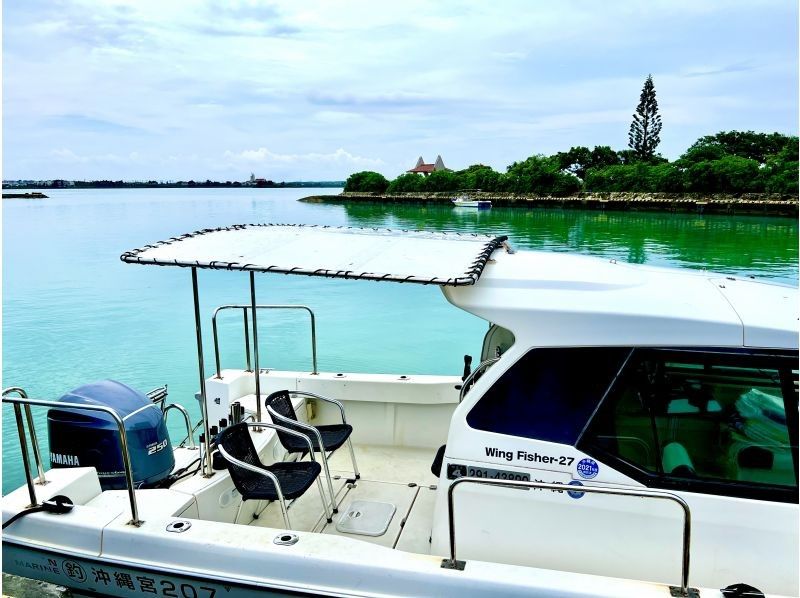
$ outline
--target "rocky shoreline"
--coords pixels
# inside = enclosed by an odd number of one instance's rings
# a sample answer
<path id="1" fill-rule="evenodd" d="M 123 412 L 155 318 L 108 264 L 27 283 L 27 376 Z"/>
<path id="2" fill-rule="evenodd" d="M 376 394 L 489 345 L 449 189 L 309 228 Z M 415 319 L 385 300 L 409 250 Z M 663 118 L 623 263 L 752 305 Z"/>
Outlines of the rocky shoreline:
<path id="1" fill-rule="evenodd" d="M 48 196 L 40 192 L 36 192 L 18 193 L 8 192 L 10 193 L 2 193 L 2 199 L 13 198 L 24 198 L 41 199 L 48 198 Z"/>
<path id="2" fill-rule="evenodd" d="M 564 197 L 492 192 L 469 192 L 464 194 L 473 199 L 490 200 L 494 207 L 574 209 L 629 211 L 648 211 L 742 215 L 747 214 L 798 217 L 798 197 L 787 195 L 759 193 L 729 194 L 663 193 L 613 192 L 601 193 L 583 192 Z M 308 196 L 299 201 L 317 203 L 367 203 L 390 204 L 434 204 L 449 205 L 458 192 L 417 193 L 388 194 L 384 193 L 344 192 L 338 195 Z"/>

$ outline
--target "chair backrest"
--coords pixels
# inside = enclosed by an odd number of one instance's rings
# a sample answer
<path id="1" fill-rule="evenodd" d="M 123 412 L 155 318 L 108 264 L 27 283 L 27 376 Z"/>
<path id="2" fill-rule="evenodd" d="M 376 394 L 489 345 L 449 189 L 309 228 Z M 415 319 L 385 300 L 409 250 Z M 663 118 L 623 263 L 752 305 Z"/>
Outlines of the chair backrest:
<path id="1" fill-rule="evenodd" d="M 234 458 L 256 467 L 263 468 L 249 433 L 247 424 L 241 423 L 226 428 L 218 437 L 217 442 Z M 259 482 L 263 482 L 263 476 L 247 470 L 230 462 L 226 461 L 229 472 L 237 490 L 245 497 Z"/>
<path id="2" fill-rule="evenodd" d="M 266 399 L 266 406 L 270 407 L 280 415 L 287 418 L 297 421 L 296 415 L 291 400 L 290 395 L 288 390 L 280 390 L 269 395 Z"/>
<path id="3" fill-rule="evenodd" d="M 292 403 L 290 395 L 288 390 L 282 390 L 273 393 L 268 396 L 265 401 L 265 405 L 273 410 L 280 415 L 294 421 L 298 421 Z M 297 445 L 297 437 L 278 430 L 277 432 L 280 443 L 286 448 L 292 445 Z M 304 430 L 298 426 L 294 426 L 287 422 L 278 420 L 272 423 L 297 431 L 305 435 L 309 434 Z"/>

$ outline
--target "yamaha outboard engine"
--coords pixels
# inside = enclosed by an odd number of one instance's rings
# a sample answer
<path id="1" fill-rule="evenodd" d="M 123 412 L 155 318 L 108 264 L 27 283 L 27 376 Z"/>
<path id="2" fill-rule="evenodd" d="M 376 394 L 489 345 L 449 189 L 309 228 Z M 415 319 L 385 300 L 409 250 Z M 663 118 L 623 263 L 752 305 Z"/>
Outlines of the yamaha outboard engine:
<path id="1" fill-rule="evenodd" d="M 58 401 L 112 407 L 124 422 L 135 487 L 152 485 L 169 476 L 174 466 L 174 456 L 162 411 L 145 395 L 119 382 L 106 380 L 82 386 L 62 396 Z M 48 410 L 48 429 L 51 467 L 96 467 L 102 489 L 126 489 L 125 471 L 120 447 L 118 426 L 110 415 L 99 411 L 86 411 L 66 408 Z"/>

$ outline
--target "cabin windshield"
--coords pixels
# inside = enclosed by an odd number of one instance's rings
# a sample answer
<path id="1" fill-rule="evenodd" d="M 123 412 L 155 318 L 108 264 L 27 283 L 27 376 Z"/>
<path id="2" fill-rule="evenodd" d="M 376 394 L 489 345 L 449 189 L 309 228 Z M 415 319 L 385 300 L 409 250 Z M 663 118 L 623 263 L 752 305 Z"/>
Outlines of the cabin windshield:
<path id="1" fill-rule="evenodd" d="M 481 398 L 467 416 L 467 424 L 475 429 L 510 435 L 562 443 L 574 444 L 631 350 L 624 348 L 559 348 L 531 350 L 511 367 Z"/>

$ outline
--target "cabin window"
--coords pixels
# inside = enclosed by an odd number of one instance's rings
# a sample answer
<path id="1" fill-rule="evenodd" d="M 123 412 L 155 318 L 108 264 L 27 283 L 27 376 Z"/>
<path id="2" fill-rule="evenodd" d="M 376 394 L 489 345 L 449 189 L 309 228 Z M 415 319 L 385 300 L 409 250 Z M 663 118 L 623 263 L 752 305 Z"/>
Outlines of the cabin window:
<path id="1" fill-rule="evenodd" d="M 797 489 L 797 355 L 770 355 L 732 351 L 713 352 L 637 349 L 581 440 L 580 448 L 601 458 L 610 457 L 633 467 L 624 472 L 652 486 L 678 488 L 723 494 L 732 487 Z"/>
<path id="2" fill-rule="evenodd" d="M 624 348 L 560 348 L 556 349 L 534 349 L 520 359 L 483 395 L 467 416 L 467 422 L 472 428 L 509 435 L 570 444 L 574 444 L 631 350 Z"/>

